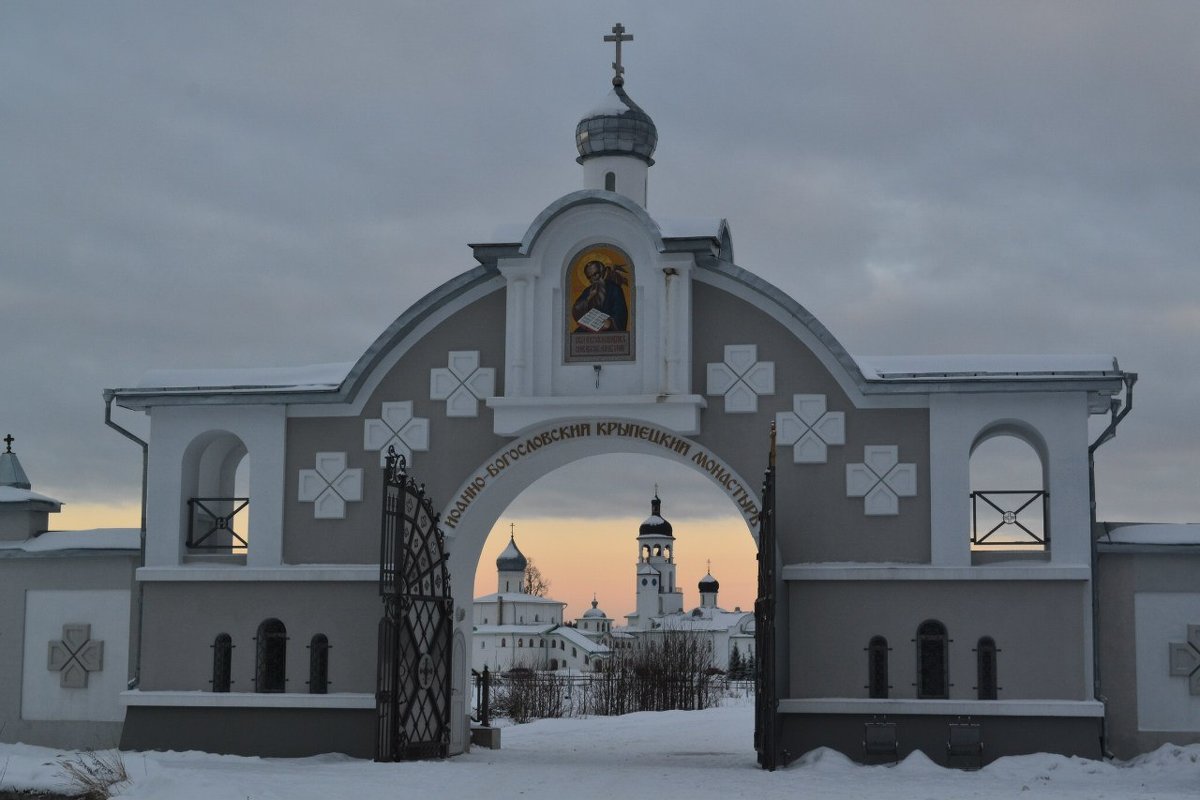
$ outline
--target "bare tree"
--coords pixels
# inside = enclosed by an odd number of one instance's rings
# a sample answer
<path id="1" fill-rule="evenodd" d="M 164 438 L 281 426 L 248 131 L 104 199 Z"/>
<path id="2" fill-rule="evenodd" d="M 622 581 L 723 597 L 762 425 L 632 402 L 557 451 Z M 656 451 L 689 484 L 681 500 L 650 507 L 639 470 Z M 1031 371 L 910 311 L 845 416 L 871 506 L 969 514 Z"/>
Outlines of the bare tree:
<path id="1" fill-rule="evenodd" d="M 527 558 L 522 588 L 524 593 L 536 596 L 543 597 L 547 596 L 550 586 L 550 581 L 546 579 L 535 564 L 533 558 Z"/>

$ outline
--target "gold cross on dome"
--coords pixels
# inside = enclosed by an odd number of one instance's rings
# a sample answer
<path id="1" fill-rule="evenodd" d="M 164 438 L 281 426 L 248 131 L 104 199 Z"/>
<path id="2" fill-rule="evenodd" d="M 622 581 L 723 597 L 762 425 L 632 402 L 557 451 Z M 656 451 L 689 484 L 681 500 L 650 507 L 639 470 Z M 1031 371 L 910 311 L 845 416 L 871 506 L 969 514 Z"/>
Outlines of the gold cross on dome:
<path id="1" fill-rule="evenodd" d="M 619 86 L 623 84 L 623 76 L 624 68 L 621 62 L 621 48 L 622 42 L 632 41 L 634 37 L 630 34 L 625 34 L 625 27 L 619 22 L 612 27 L 612 35 L 604 35 L 604 41 L 615 43 L 615 60 L 612 64 L 614 71 L 614 76 L 613 81 L 614 85 Z"/>

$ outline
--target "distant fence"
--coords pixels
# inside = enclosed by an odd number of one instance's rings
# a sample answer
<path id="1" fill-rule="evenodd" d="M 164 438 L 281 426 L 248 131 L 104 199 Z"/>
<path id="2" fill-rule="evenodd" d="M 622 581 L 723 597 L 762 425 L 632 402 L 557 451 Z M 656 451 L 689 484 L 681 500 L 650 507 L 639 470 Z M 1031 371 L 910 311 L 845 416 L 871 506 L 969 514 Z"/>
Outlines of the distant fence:
<path id="1" fill-rule="evenodd" d="M 637 674 L 634 670 L 619 670 L 571 675 L 547 672 L 535 672 L 491 676 L 490 710 L 492 714 L 508 717 L 517 723 L 543 718 L 621 715 L 640 711 L 693 710 L 713 707 L 726 697 L 752 695 L 753 681 L 730 681 L 721 673 L 672 676 L 657 674 Z"/>

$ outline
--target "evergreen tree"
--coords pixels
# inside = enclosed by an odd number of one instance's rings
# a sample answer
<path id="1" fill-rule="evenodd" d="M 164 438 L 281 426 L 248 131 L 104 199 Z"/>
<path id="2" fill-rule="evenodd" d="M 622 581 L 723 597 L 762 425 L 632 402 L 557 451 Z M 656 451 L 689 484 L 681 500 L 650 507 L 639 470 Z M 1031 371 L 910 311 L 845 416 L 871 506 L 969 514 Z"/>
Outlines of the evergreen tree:
<path id="1" fill-rule="evenodd" d="M 731 655 L 729 660 L 728 677 L 735 680 L 741 680 L 744 676 L 744 664 L 737 643 L 734 643 Z"/>

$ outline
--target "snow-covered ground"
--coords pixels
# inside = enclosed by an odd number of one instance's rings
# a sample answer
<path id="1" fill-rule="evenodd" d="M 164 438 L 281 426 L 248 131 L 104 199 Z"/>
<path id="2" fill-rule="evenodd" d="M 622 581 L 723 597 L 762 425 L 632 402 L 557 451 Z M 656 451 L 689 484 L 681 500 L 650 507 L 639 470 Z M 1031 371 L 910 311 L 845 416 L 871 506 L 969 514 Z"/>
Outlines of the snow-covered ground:
<path id="1" fill-rule="evenodd" d="M 290 800 L 344 798 L 363 800 L 404 797 L 485 798 L 653 798 L 657 800 L 743 797 L 848 799 L 880 796 L 894 800 L 946 798 L 1180 798 L 1200 798 L 1200 745 L 1166 747 L 1128 763 L 1107 763 L 1045 755 L 1001 759 L 977 773 L 941 769 L 919 754 L 891 767 L 861 767 L 832 751 L 817 751 L 772 774 L 757 769 L 751 744 L 752 707 L 738 705 L 698 712 L 649 712 L 619 717 L 543 721 L 505 728 L 500 751 L 480 750 L 442 762 L 380 764 L 333 755 L 294 760 L 248 758 L 194 753 L 124 753 L 123 760 L 132 781 L 119 790 L 119 797 L 146 800 Z M 58 760 L 72 754 L 22 745 L 0 745 L 0 788 L 55 790 L 63 787 Z"/>

